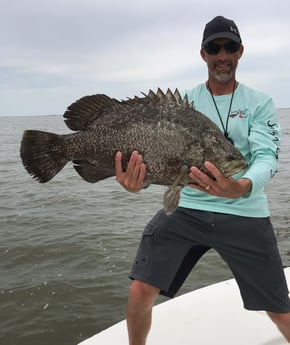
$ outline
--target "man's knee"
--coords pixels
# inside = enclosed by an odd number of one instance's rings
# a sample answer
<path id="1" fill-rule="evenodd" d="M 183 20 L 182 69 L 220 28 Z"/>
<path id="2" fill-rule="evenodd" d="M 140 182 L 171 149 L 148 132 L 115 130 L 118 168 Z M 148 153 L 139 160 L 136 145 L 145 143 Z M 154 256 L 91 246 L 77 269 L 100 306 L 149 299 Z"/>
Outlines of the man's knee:
<path id="1" fill-rule="evenodd" d="M 129 303 L 138 304 L 142 304 L 148 306 L 152 306 L 154 303 L 160 291 L 161 290 L 152 286 L 137 280 L 134 280 L 131 285 L 129 291 Z"/>

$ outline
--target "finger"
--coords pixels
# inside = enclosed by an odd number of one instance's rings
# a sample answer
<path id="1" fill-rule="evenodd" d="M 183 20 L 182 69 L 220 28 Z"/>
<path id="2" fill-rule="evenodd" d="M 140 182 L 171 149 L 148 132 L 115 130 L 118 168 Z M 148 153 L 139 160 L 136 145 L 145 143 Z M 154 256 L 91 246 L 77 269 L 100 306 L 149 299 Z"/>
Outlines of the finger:
<path id="1" fill-rule="evenodd" d="M 217 184 L 215 180 L 214 180 L 205 173 L 200 170 L 196 167 L 191 167 L 189 176 L 195 181 L 198 185 L 189 186 L 191 187 L 207 193 L 210 194 L 216 194 L 217 192 Z"/>
<path id="2" fill-rule="evenodd" d="M 129 190 L 132 192 L 137 192 L 141 189 L 142 189 L 144 185 L 144 181 L 146 166 L 142 161 L 142 156 L 138 154 L 136 161 L 134 157 L 135 162 L 135 166 L 132 165 L 130 170 L 127 169 L 124 178 L 124 184 L 127 188 Z"/>
<path id="3" fill-rule="evenodd" d="M 138 156 L 135 162 L 135 166 L 131 176 L 132 180 L 135 180 L 135 183 L 138 185 L 143 184 L 143 182 L 145 174 L 144 167 L 145 169 L 145 164 L 143 163 L 143 159 L 141 155 L 138 155 Z"/>
<path id="4" fill-rule="evenodd" d="M 143 186 L 144 182 L 144 180 L 146 172 L 146 167 L 145 163 L 142 163 L 140 167 L 139 174 L 137 182 L 140 186 Z"/>
<path id="5" fill-rule="evenodd" d="M 203 186 L 207 186 L 209 183 L 211 179 L 204 173 L 201 170 L 196 167 L 191 167 L 189 175 L 197 184 Z"/>
<path id="6" fill-rule="evenodd" d="M 132 173 L 132 172 L 134 169 L 139 158 L 139 156 L 138 151 L 133 151 L 131 155 L 128 163 L 126 172 Z"/>
<path id="7" fill-rule="evenodd" d="M 198 190 L 204 192 L 205 190 L 205 188 L 198 184 L 195 184 L 191 183 L 187 185 L 189 186 L 187 187 L 191 187 L 190 188 Z"/>
<path id="8" fill-rule="evenodd" d="M 131 181 L 129 182 L 135 184 L 138 179 L 139 174 L 141 165 L 142 163 L 142 157 L 143 156 L 139 155 L 137 151 L 134 151 L 131 156 L 125 173 L 126 177 L 126 180 Z"/>
<path id="9" fill-rule="evenodd" d="M 210 194 L 212 195 L 216 195 L 216 192 L 214 188 L 210 187 L 210 185 L 202 185 L 192 184 L 188 184 L 188 185 L 190 188 L 198 190 L 204 193 Z"/>
<path id="10" fill-rule="evenodd" d="M 220 170 L 212 163 L 208 161 L 204 163 L 205 168 L 214 176 L 214 178 L 218 181 L 224 178 L 224 177 Z"/>
<path id="11" fill-rule="evenodd" d="M 123 173 L 122 162 L 122 152 L 118 151 L 115 156 L 115 172 L 117 179 L 120 178 Z"/>

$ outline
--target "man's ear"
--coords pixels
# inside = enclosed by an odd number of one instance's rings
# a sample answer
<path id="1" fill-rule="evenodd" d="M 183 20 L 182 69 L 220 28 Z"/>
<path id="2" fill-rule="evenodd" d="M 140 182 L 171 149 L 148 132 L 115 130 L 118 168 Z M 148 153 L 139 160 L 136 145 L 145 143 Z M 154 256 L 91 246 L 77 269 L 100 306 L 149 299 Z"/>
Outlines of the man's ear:
<path id="1" fill-rule="evenodd" d="M 239 51 L 239 60 L 242 56 L 244 51 L 244 47 L 242 44 Z"/>
<path id="2" fill-rule="evenodd" d="M 202 58 L 205 62 L 207 61 L 206 58 L 206 54 L 204 49 L 202 48 L 201 47 L 200 54 Z"/>

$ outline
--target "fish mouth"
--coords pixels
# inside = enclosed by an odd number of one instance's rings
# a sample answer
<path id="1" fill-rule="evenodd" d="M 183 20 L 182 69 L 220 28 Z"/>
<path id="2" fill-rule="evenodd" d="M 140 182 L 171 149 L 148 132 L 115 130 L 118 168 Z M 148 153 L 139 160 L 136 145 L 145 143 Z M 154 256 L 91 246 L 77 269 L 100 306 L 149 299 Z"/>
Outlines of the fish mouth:
<path id="1" fill-rule="evenodd" d="M 241 172 L 241 171 L 245 170 L 248 166 L 248 164 L 246 162 L 242 161 L 238 162 L 237 161 L 234 165 L 233 162 L 229 163 L 228 166 L 225 167 L 224 172 L 225 170 L 224 176 L 227 177 L 234 175 Z"/>

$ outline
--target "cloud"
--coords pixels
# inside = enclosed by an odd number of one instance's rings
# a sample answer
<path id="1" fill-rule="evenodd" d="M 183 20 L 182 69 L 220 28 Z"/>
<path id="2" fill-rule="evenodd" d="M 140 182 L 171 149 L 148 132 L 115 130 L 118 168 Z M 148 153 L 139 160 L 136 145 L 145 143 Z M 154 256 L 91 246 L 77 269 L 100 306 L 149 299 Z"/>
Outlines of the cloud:
<path id="1" fill-rule="evenodd" d="M 220 14 L 233 18 L 239 26 L 245 46 L 245 54 L 241 62 L 238 77 L 244 78 L 251 87 L 259 87 L 273 94 L 279 106 L 289 106 L 288 99 L 275 83 L 283 79 L 283 86 L 290 88 L 290 77 L 288 77 L 290 44 L 287 36 L 290 31 L 288 15 L 290 6 L 288 0 L 268 1 L 261 6 L 261 2 L 245 0 L 242 7 L 231 1 L 222 0 L 215 4 L 208 0 L 201 1 L 187 0 L 172 1 L 162 0 L 149 0 L 141 2 L 130 0 L 52 0 L 48 2 L 37 0 L 12 0 L 1 6 L 0 27 L 1 59 L 0 64 L 0 115 L 26 115 L 56 113 L 62 113 L 66 106 L 86 93 L 107 93 L 116 98 L 124 98 L 157 86 L 187 88 L 205 80 L 207 73 L 206 68 L 199 55 L 200 42 L 205 23 L 213 17 Z M 15 96 L 20 102 L 15 103 Z"/>

